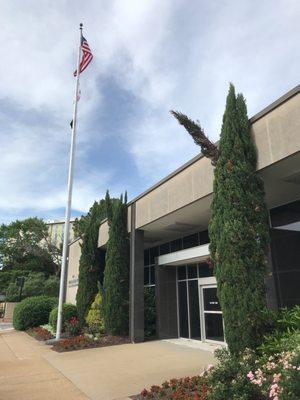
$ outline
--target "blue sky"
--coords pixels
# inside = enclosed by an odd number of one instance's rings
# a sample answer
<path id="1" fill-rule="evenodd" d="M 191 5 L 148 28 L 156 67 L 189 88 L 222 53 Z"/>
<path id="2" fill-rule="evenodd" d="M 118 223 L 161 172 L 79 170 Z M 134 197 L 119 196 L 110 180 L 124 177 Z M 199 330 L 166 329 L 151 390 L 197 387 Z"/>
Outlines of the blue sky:
<path id="1" fill-rule="evenodd" d="M 74 79 L 72 75 L 76 61 L 76 48 L 79 22 L 84 22 L 84 33 L 94 54 L 94 61 L 82 75 L 73 201 L 73 216 L 86 212 L 95 199 L 101 199 L 108 188 L 114 197 L 127 189 L 130 200 L 198 153 L 198 149 L 184 131 L 169 114 L 170 109 L 179 110 L 200 121 L 211 139 L 218 139 L 228 85 L 231 81 L 246 97 L 250 117 L 299 83 L 300 5 L 299 0 L 255 0 L 251 1 L 225 0 L 200 1 L 196 0 L 129 0 L 109 1 L 91 0 L 83 4 L 80 0 L 34 1 L 11 0 L 0 2 L 1 44 L 3 59 L 0 68 L 0 140 L 1 156 L 0 185 L 0 222 L 36 215 L 48 219 L 61 218 L 64 214 L 70 134 L 69 122 L 72 118 Z"/>

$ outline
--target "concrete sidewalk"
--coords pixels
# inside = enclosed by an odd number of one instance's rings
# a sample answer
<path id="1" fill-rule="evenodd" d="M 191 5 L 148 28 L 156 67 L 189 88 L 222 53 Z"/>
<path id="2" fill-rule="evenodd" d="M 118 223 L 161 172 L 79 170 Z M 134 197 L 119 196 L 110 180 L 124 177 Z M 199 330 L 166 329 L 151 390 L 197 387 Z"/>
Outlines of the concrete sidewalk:
<path id="1" fill-rule="evenodd" d="M 214 362 L 213 353 L 194 347 L 163 341 L 159 341 L 136 344 L 130 344 L 101 348 L 89 349 L 65 353 L 56 353 L 43 343 L 38 342 L 24 333 L 12 331 L 0 334 L 0 399 L 6 400 L 15 399 L 27 400 L 44 399 L 75 399 L 110 400 L 123 399 L 140 392 L 144 388 L 156 384 L 160 384 L 165 380 L 175 377 L 189 376 L 199 374 L 207 364 Z"/>
<path id="2" fill-rule="evenodd" d="M 89 398 L 84 394 L 60 372 L 49 364 L 44 358 L 44 355 L 51 350 L 27 335 L 26 333 L 20 332 L 4 330 L 0 332 L 0 400 L 73 400 L 86 400 Z"/>

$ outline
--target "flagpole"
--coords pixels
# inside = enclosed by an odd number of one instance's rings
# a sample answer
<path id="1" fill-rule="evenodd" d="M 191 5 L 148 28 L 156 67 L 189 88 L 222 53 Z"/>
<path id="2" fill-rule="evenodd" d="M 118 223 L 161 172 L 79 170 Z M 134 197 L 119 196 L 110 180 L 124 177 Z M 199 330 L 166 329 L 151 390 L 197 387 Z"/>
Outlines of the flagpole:
<path id="1" fill-rule="evenodd" d="M 69 230 L 71 209 L 72 199 L 73 177 L 74 161 L 76 142 L 76 132 L 77 118 L 78 98 L 79 85 L 80 67 L 80 61 L 81 49 L 82 31 L 83 25 L 81 22 L 79 29 L 79 43 L 78 47 L 77 70 L 75 89 L 75 93 L 73 115 L 73 119 L 71 139 L 70 153 L 69 166 L 68 178 L 67 201 L 65 219 L 64 230 L 63 245 L 62 260 L 60 282 L 59 298 L 58 311 L 57 323 L 56 336 L 56 340 L 59 340 L 61 336 L 63 315 L 63 303 L 64 299 L 66 274 L 68 266 L 67 261 L 69 237 Z"/>

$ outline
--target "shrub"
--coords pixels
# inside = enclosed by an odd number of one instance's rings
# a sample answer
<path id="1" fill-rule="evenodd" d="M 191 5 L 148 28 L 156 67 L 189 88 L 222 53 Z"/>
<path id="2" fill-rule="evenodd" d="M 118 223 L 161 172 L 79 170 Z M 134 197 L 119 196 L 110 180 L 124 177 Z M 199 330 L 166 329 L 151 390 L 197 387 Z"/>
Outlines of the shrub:
<path id="1" fill-rule="evenodd" d="M 156 315 L 155 294 L 155 287 L 151 286 L 149 287 L 145 287 L 144 290 L 144 309 L 145 331 L 145 336 L 148 337 L 155 335 L 156 331 Z"/>
<path id="2" fill-rule="evenodd" d="M 69 336 L 74 337 L 80 334 L 80 330 L 81 332 L 80 325 L 76 316 L 73 316 L 70 320 L 65 322 L 65 331 L 68 337 Z"/>
<path id="3" fill-rule="evenodd" d="M 101 333 L 105 332 L 104 331 L 104 325 L 102 313 L 102 296 L 100 292 L 98 292 L 93 303 L 92 304 L 90 309 L 86 318 L 86 322 L 88 326 L 89 330 L 92 334 Z"/>
<path id="4" fill-rule="evenodd" d="M 247 377 L 247 373 L 252 369 L 255 364 L 255 353 L 249 350 L 248 350 L 240 357 L 231 355 L 227 349 L 217 350 L 215 354 L 219 362 L 216 368 L 212 369 L 208 377 L 208 382 L 212 389 L 208 400 L 253 400 L 262 400 L 260 389 L 252 384 Z"/>
<path id="5" fill-rule="evenodd" d="M 24 298 L 28 297 L 45 295 L 44 290 L 45 278 L 45 274 L 43 273 L 30 273 L 26 279 L 25 280 L 22 296 Z"/>
<path id="6" fill-rule="evenodd" d="M 11 282 L 8 286 L 7 288 L 6 295 L 6 301 L 11 302 L 18 302 L 20 297 L 20 290 L 16 283 L 15 282 Z"/>
<path id="7" fill-rule="evenodd" d="M 300 397 L 300 343 L 297 348 L 292 351 L 285 351 L 279 354 L 269 357 L 267 361 L 257 360 L 257 364 L 255 365 L 255 369 L 249 371 L 247 376 L 252 385 L 260 390 L 263 398 L 266 398 L 274 400 L 298 400 Z"/>
<path id="8" fill-rule="evenodd" d="M 69 303 L 65 303 L 64 305 L 63 303 L 63 312 L 62 329 L 64 332 L 65 328 L 65 324 L 71 320 L 71 318 L 75 316 L 77 318 L 77 306 Z M 55 307 L 51 312 L 49 318 L 49 323 L 52 327 L 55 331 L 56 330 L 57 324 L 58 311 L 58 307 Z"/>
<path id="9" fill-rule="evenodd" d="M 60 285 L 59 278 L 56 276 L 49 276 L 49 278 L 44 282 L 43 289 L 43 294 L 47 296 L 58 296 L 59 292 L 59 283 Z"/>
<path id="10" fill-rule="evenodd" d="M 30 327 L 35 327 L 44 324 L 48 322 L 50 312 L 57 303 L 57 298 L 54 298 L 42 296 L 37 296 L 35 297 L 30 297 L 25 299 L 16 305 L 14 312 L 13 319 L 13 325 L 15 329 L 20 330 L 25 330 Z"/>
<path id="11" fill-rule="evenodd" d="M 266 356 L 268 356 L 290 350 L 294 350 L 300 341 L 300 306 L 296 306 L 290 310 L 286 309 L 282 309 L 279 313 L 276 321 L 275 322 L 275 328 L 272 334 L 265 336 L 262 344 L 259 348 L 260 352 Z"/>

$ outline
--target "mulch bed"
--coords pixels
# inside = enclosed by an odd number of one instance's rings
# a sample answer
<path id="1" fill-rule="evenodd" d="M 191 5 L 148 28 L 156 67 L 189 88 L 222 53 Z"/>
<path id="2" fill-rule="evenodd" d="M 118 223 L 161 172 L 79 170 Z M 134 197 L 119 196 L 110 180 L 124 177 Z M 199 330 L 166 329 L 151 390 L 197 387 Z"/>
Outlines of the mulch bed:
<path id="1" fill-rule="evenodd" d="M 46 341 L 53 338 L 54 336 L 48 330 L 41 327 L 33 327 L 35 328 L 30 328 L 26 331 L 29 335 L 33 337 L 37 340 L 42 341 Z"/>
<path id="2" fill-rule="evenodd" d="M 73 337 L 61 340 L 53 345 L 52 350 L 59 352 L 65 352 L 84 349 L 93 348 L 104 347 L 118 345 L 130 343 L 130 339 L 127 337 L 118 336 L 102 335 L 99 339 L 95 340 L 85 336 L 81 335 L 79 336 Z"/>

